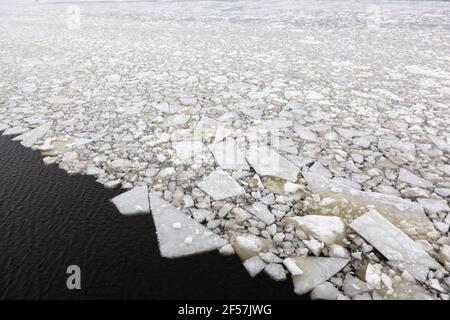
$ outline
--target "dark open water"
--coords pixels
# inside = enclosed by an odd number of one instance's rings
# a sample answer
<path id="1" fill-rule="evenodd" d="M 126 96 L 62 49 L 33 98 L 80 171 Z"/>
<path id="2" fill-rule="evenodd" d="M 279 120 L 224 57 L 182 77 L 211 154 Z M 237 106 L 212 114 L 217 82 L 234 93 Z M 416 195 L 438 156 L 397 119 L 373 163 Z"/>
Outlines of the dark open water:
<path id="1" fill-rule="evenodd" d="M 0 299 L 211 299 L 285 299 L 300 298 L 293 293 L 291 280 L 277 284 L 262 273 L 252 280 L 244 270 L 237 256 L 223 257 L 216 251 L 197 256 L 172 260 L 160 258 L 151 215 L 132 217 L 123 217 L 108 200 L 120 193 L 120 189 L 107 190 L 92 177 L 78 175 L 70 176 L 56 166 L 44 166 L 39 153 L 23 147 L 9 138 L 0 136 Z M 66 289 L 66 267 L 73 264 L 81 266 L 81 291 Z"/>

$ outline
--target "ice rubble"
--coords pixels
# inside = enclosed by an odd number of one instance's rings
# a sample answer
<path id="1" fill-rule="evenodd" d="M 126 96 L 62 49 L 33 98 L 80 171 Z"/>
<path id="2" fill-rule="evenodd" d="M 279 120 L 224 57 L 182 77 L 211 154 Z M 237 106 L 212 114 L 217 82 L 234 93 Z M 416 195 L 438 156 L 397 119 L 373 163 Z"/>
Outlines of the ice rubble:
<path id="1" fill-rule="evenodd" d="M 152 217 L 155 224 L 161 256 L 168 258 L 173 258 L 197 254 L 213 250 L 225 245 L 227 241 L 215 234 L 207 228 L 187 216 L 182 212 L 163 200 L 160 194 L 151 192 L 149 197 L 150 201 Z"/>

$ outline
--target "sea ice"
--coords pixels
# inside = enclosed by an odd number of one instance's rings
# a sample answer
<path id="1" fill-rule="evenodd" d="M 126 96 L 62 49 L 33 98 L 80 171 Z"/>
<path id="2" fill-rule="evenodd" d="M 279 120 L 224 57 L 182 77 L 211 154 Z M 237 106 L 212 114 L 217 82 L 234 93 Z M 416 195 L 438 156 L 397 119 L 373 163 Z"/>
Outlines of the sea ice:
<path id="1" fill-rule="evenodd" d="M 411 185 L 416 186 L 422 188 L 433 188 L 433 184 L 426 180 L 413 174 L 407 170 L 403 168 L 401 168 L 399 172 L 398 180 L 402 182 L 405 182 Z"/>
<path id="2" fill-rule="evenodd" d="M 18 136 L 14 138 L 13 139 L 13 140 L 20 141 L 22 145 L 26 147 L 30 147 L 37 142 L 37 140 L 43 137 L 48 131 L 50 127 L 50 124 L 44 124 L 44 125 L 37 127 Z"/>
<path id="3" fill-rule="evenodd" d="M 19 135 L 24 133 L 30 130 L 29 128 L 23 127 L 10 127 L 12 128 L 7 128 L 7 129 L 3 131 L 2 135 L 4 136 L 13 135 Z"/>
<path id="4" fill-rule="evenodd" d="M 400 261 L 406 263 L 423 265 L 433 269 L 442 269 L 442 267 L 416 242 L 409 237 L 375 210 L 369 210 L 368 212 L 353 221 L 350 226 L 379 251 L 388 259 L 392 261 Z"/>
<path id="5" fill-rule="evenodd" d="M 318 240 L 330 245 L 342 240 L 345 236 L 345 225 L 342 220 L 338 217 L 332 216 L 310 215 L 290 217 L 285 219 L 288 223 L 293 223 L 297 227 L 301 228 L 307 235 L 311 235 Z"/>
<path id="6" fill-rule="evenodd" d="M 282 281 L 286 280 L 286 272 L 282 265 L 277 263 L 269 263 L 266 267 L 265 265 L 264 272 L 273 280 L 278 281 Z"/>
<path id="7" fill-rule="evenodd" d="M 245 268 L 250 275 L 251 277 L 255 277 L 258 274 L 265 268 L 266 264 L 265 262 L 261 260 L 262 259 L 257 256 L 253 256 L 243 262 L 243 264 Z"/>
<path id="8" fill-rule="evenodd" d="M 425 227 L 432 227 L 432 223 L 425 214 L 422 207 L 417 203 L 395 196 L 373 192 L 357 190 L 328 179 L 320 175 L 304 172 L 303 175 L 306 181 L 314 192 L 332 198 L 345 198 L 356 206 L 364 207 L 371 206 L 375 207 L 377 211 L 394 223 L 399 223 L 403 220 L 408 220 L 416 222 Z"/>
<path id="9" fill-rule="evenodd" d="M 150 196 L 151 211 L 156 229 L 161 256 L 168 258 L 173 258 L 197 254 L 216 249 L 226 245 L 227 241 L 214 233 L 204 226 L 190 218 L 185 214 L 162 199 L 159 193 L 153 192 Z M 173 228 L 174 223 L 180 223 L 181 226 L 178 230 Z"/>
<path id="10" fill-rule="evenodd" d="M 259 174 L 263 176 L 272 176 L 281 178 L 292 182 L 296 182 L 298 173 L 299 173 L 299 168 L 281 156 L 276 152 L 270 148 L 266 146 L 258 146 L 252 145 L 249 149 L 247 153 L 247 159 L 250 164 L 255 170 Z"/>
<path id="11" fill-rule="evenodd" d="M 229 174 L 224 171 L 220 169 L 216 169 L 215 171 L 211 172 L 209 176 L 202 181 L 198 183 L 199 188 L 203 190 L 215 200 L 222 200 L 227 198 L 232 197 L 238 196 L 245 193 L 244 188 L 239 185 Z"/>
<path id="12" fill-rule="evenodd" d="M 257 255 L 262 252 L 266 251 L 270 248 L 271 244 L 269 240 L 256 236 L 252 234 L 241 234 L 236 236 L 232 238 L 232 244 L 237 255 L 244 261 L 253 256 Z"/>
<path id="13" fill-rule="evenodd" d="M 294 257 L 292 259 L 303 272 L 303 274 L 293 276 L 294 290 L 296 294 L 301 295 L 308 292 L 318 285 L 326 281 L 331 277 L 342 269 L 349 261 L 348 259 L 317 257 Z"/>
<path id="14" fill-rule="evenodd" d="M 225 140 L 208 146 L 215 158 L 220 167 L 225 170 L 248 170 L 249 168 L 246 160 L 244 155 L 238 146 L 234 139 L 225 139 Z"/>
<path id="15" fill-rule="evenodd" d="M 275 222 L 275 218 L 273 214 L 271 213 L 266 205 L 261 202 L 256 202 L 247 208 L 248 211 L 268 225 L 269 225 Z"/>

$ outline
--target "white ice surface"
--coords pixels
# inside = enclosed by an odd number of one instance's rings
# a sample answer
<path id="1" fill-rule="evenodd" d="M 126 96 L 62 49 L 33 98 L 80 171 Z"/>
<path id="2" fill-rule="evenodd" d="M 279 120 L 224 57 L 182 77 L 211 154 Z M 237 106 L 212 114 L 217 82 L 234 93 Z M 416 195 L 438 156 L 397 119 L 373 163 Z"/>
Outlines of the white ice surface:
<path id="1" fill-rule="evenodd" d="M 342 269 L 349 261 L 348 259 L 317 257 L 296 257 L 291 259 L 300 267 L 304 274 L 293 276 L 294 290 L 296 294 L 301 295 L 308 292 L 318 285 L 326 281 L 331 277 Z"/>
<path id="2" fill-rule="evenodd" d="M 214 233 L 204 226 L 190 218 L 185 214 L 162 199 L 160 193 L 150 193 L 150 199 L 151 211 L 156 229 L 161 256 L 168 258 L 174 258 L 198 254 L 216 249 L 225 245 L 228 242 Z M 180 228 L 174 228 L 174 223 L 182 224 Z"/>
<path id="3" fill-rule="evenodd" d="M 299 168 L 286 159 L 279 155 L 277 152 L 266 146 L 251 146 L 247 153 L 247 159 L 250 164 L 255 170 L 259 174 L 263 176 L 272 176 L 277 177 L 293 182 L 297 181 L 297 176 L 299 172 Z"/>
<path id="4" fill-rule="evenodd" d="M 220 169 L 216 169 L 216 170 L 212 172 L 202 181 L 198 183 L 199 188 L 203 190 L 215 200 L 221 200 L 232 197 L 238 196 L 244 193 L 245 191 L 228 173 Z"/>
<path id="5" fill-rule="evenodd" d="M 399 261 L 412 264 L 420 264 L 435 269 L 443 269 L 440 265 L 425 251 L 421 245 L 410 238 L 403 232 L 380 214 L 374 210 L 371 210 L 353 221 L 350 226 L 379 251 L 389 260 L 395 261 Z"/>
<path id="6" fill-rule="evenodd" d="M 150 212 L 148 193 L 148 189 L 147 186 L 138 186 L 115 197 L 111 201 L 117 208 L 121 214 L 126 215 L 131 215 L 146 214 Z"/>

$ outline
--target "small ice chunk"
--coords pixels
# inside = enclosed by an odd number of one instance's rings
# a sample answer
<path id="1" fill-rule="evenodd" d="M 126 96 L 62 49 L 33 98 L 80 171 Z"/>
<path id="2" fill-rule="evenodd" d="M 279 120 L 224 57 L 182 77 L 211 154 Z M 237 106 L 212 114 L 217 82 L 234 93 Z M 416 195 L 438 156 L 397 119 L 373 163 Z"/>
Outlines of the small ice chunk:
<path id="1" fill-rule="evenodd" d="M 309 169 L 310 172 L 314 174 L 316 174 L 322 176 L 326 178 L 331 178 L 332 176 L 332 175 L 328 169 L 323 166 L 320 162 L 316 161 Z"/>
<path id="2" fill-rule="evenodd" d="M 371 289 L 380 289 L 382 281 L 381 276 L 381 271 L 380 271 L 373 266 L 370 262 L 367 266 L 365 274 L 365 280 L 368 288 Z"/>
<path id="3" fill-rule="evenodd" d="M 446 212 L 450 211 L 450 207 L 448 205 L 446 200 L 437 199 L 429 198 L 419 198 L 418 201 L 420 205 L 424 208 L 426 212 L 432 214 L 436 214 L 440 212 Z"/>
<path id="4" fill-rule="evenodd" d="M 219 249 L 220 254 L 224 255 L 225 256 L 230 256 L 234 254 L 236 254 L 235 253 L 234 249 L 232 245 L 228 243 L 229 244 L 227 244 L 223 246 Z"/>
<path id="5" fill-rule="evenodd" d="M 258 256 L 254 256 L 244 261 L 243 264 L 245 268 L 252 278 L 253 277 L 254 277 L 261 272 L 265 268 L 266 264 L 265 262 L 261 260 Z"/>
<path id="6" fill-rule="evenodd" d="M 332 244 L 329 248 L 328 253 L 330 257 L 345 258 L 350 258 L 350 254 L 347 249 L 340 245 L 334 244 Z"/>
<path id="7" fill-rule="evenodd" d="M 266 251 L 270 246 L 270 240 L 266 239 L 256 236 L 252 234 L 247 234 L 243 235 L 239 235 L 234 238 L 232 242 L 235 251 L 242 261 L 244 261 L 253 256 L 257 255 L 261 252 Z"/>
<path id="8" fill-rule="evenodd" d="M 104 173 L 106 172 L 102 169 L 92 166 L 88 167 L 87 167 L 86 171 L 86 175 L 99 175 Z"/>
<path id="9" fill-rule="evenodd" d="M 399 172 L 398 180 L 402 182 L 405 182 L 411 185 L 416 186 L 422 188 L 433 188 L 433 184 L 430 182 L 424 179 L 413 174 L 407 170 L 403 168 L 401 168 Z"/>
<path id="10" fill-rule="evenodd" d="M 287 258 L 283 260 L 283 264 L 292 275 L 292 276 L 296 276 L 304 274 L 303 273 L 302 269 L 296 264 L 294 260 L 290 258 Z"/>
<path id="11" fill-rule="evenodd" d="M 110 200 L 117 208 L 121 214 L 126 215 L 130 215 L 145 214 L 150 212 L 147 186 L 140 186 L 134 188 L 119 195 Z"/>
<path id="12" fill-rule="evenodd" d="M 303 270 L 303 274 L 293 276 L 294 290 L 295 294 L 301 295 L 308 292 L 318 285 L 326 281 L 346 266 L 349 261 L 348 259 L 317 257 L 296 257 L 292 259 L 296 265 Z"/>
<path id="13" fill-rule="evenodd" d="M 294 193 L 301 189 L 302 187 L 301 185 L 292 183 L 288 181 L 284 185 L 284 192 L 287 193 Z"/>
<path id="14" fill-rule="evenodd" d="M 299 168 L 281 156 L 276 152 L 270 148 L 266 146 L 258 146 L 252 145 L 249 149 L 247 155 L 247 159 L 250 164 L 260 176 L 272 176 L 277 177 L 293 182 L 297 181 L 297 176 L 299 172 Z"/>
<path id="15" fill-rule="evenodd" d="M 324 243 L 319 241 L 315 239 L 310 239 L 312 240 L 303 240 L 303 242 L 308 249 L 316 256 L 319 256 L 322 251 L 322 250 L 324 247 Z"/>
<path id="16" fill-rule="evenodd" d="M 314 142 L 318 142 L 319 140 L 316 134 L 309 129 L 305 127 L 294 127 L 294 132 L 298 135 L 300 139 L 307 141 Z"/>
<path id="17" fill-rule="evenodd" d="M 340 292 L 332 283 L 328 282 L 325 282 L 317 286 L 311 291 L 310 296 L 312 300 L 337 300 L 337 299 L 340 294 Z"/>
<path id="18" fill-rule="evenodd" d="M 282 265 L 277 263 L 270 263 L 265 267 L 264 271 L 269 277 L 275 281 L 282 281 L 286 280 L 286 272 Z"/>
<path id="19" fill-rule="evenodd" d="M 160 193 L 150 193 L 150 199 L 151 211 L 156 229 L 161 256 L 168 258 L 187 256 L 213 250 L 228 244 L 226 240 L 213 233 L 207 228 L 199 223 L 190 218 L 184 213 L 162 199 Z M 174 223 L 180 223 L 181 226 L 178 230 L 173 228 Z"/>
<path id="20" fill-rule="evenodd" d="M 226 140 L 210 145 L 209 144 L 209 148 L 213 154 L 217 162 L 222 169 L 227 170 L 248 170 L 249 168 L 246 160 L 244 155 L 238 146 L 234 139 L 226 139 Z"/>
<path id="21" fill-rule="evenodd" d="M 271 213 L 266 205 L 261 202 L 256 202 L 251 205 L 251 206 L 247 207 L 247 210 L 255 216 L 261 220 L 268 225 L 269 225 L 275 222 L 275 218 L 273 214 Z"/>
<path id="22" fill-rule="evenodd" d="M 358 278 L 353 276 L 349 273 L 347 273 L 344 279 L 342 286 L 342 290 L 343 290 L 345 295 L 349 297 L 351 297 L 355 295 L 365 293 L 369 291 L 369 288 L 368 288 L 366 283 Z"/>
<path id="23" fill-rule="evenodd" d="M 298 216 L 286 218 L 286 221 L 291 223 L 300 228 L 308 235 L 311 235 L 315 238 L 329 245 L 333 244 L 341 240 L 345 237 L 345 225 L 342 220 L 338 217 L 332 216 L 310 215 L 303 216 Z"/>
<path id="24" fill-rule="evenodd" d="M 216 170 L 210 173 L 208 177 L 202 181 L 198 183 L 199 188 L 201 189 L 209 195 L 215 200 L 222 200 L 231 197 L 238 196 L 245 193 L 245 190 L 226 172 L 220 169 L 216 169 Z"/>
<path id="25" fill-rule="evenodd" d="M 263 252 L 259 254 L 262 260 L 268 263 L 282 263 L 283 261 L 283 260 L 272 252 L 268 251 L 270 252 Z"/>

